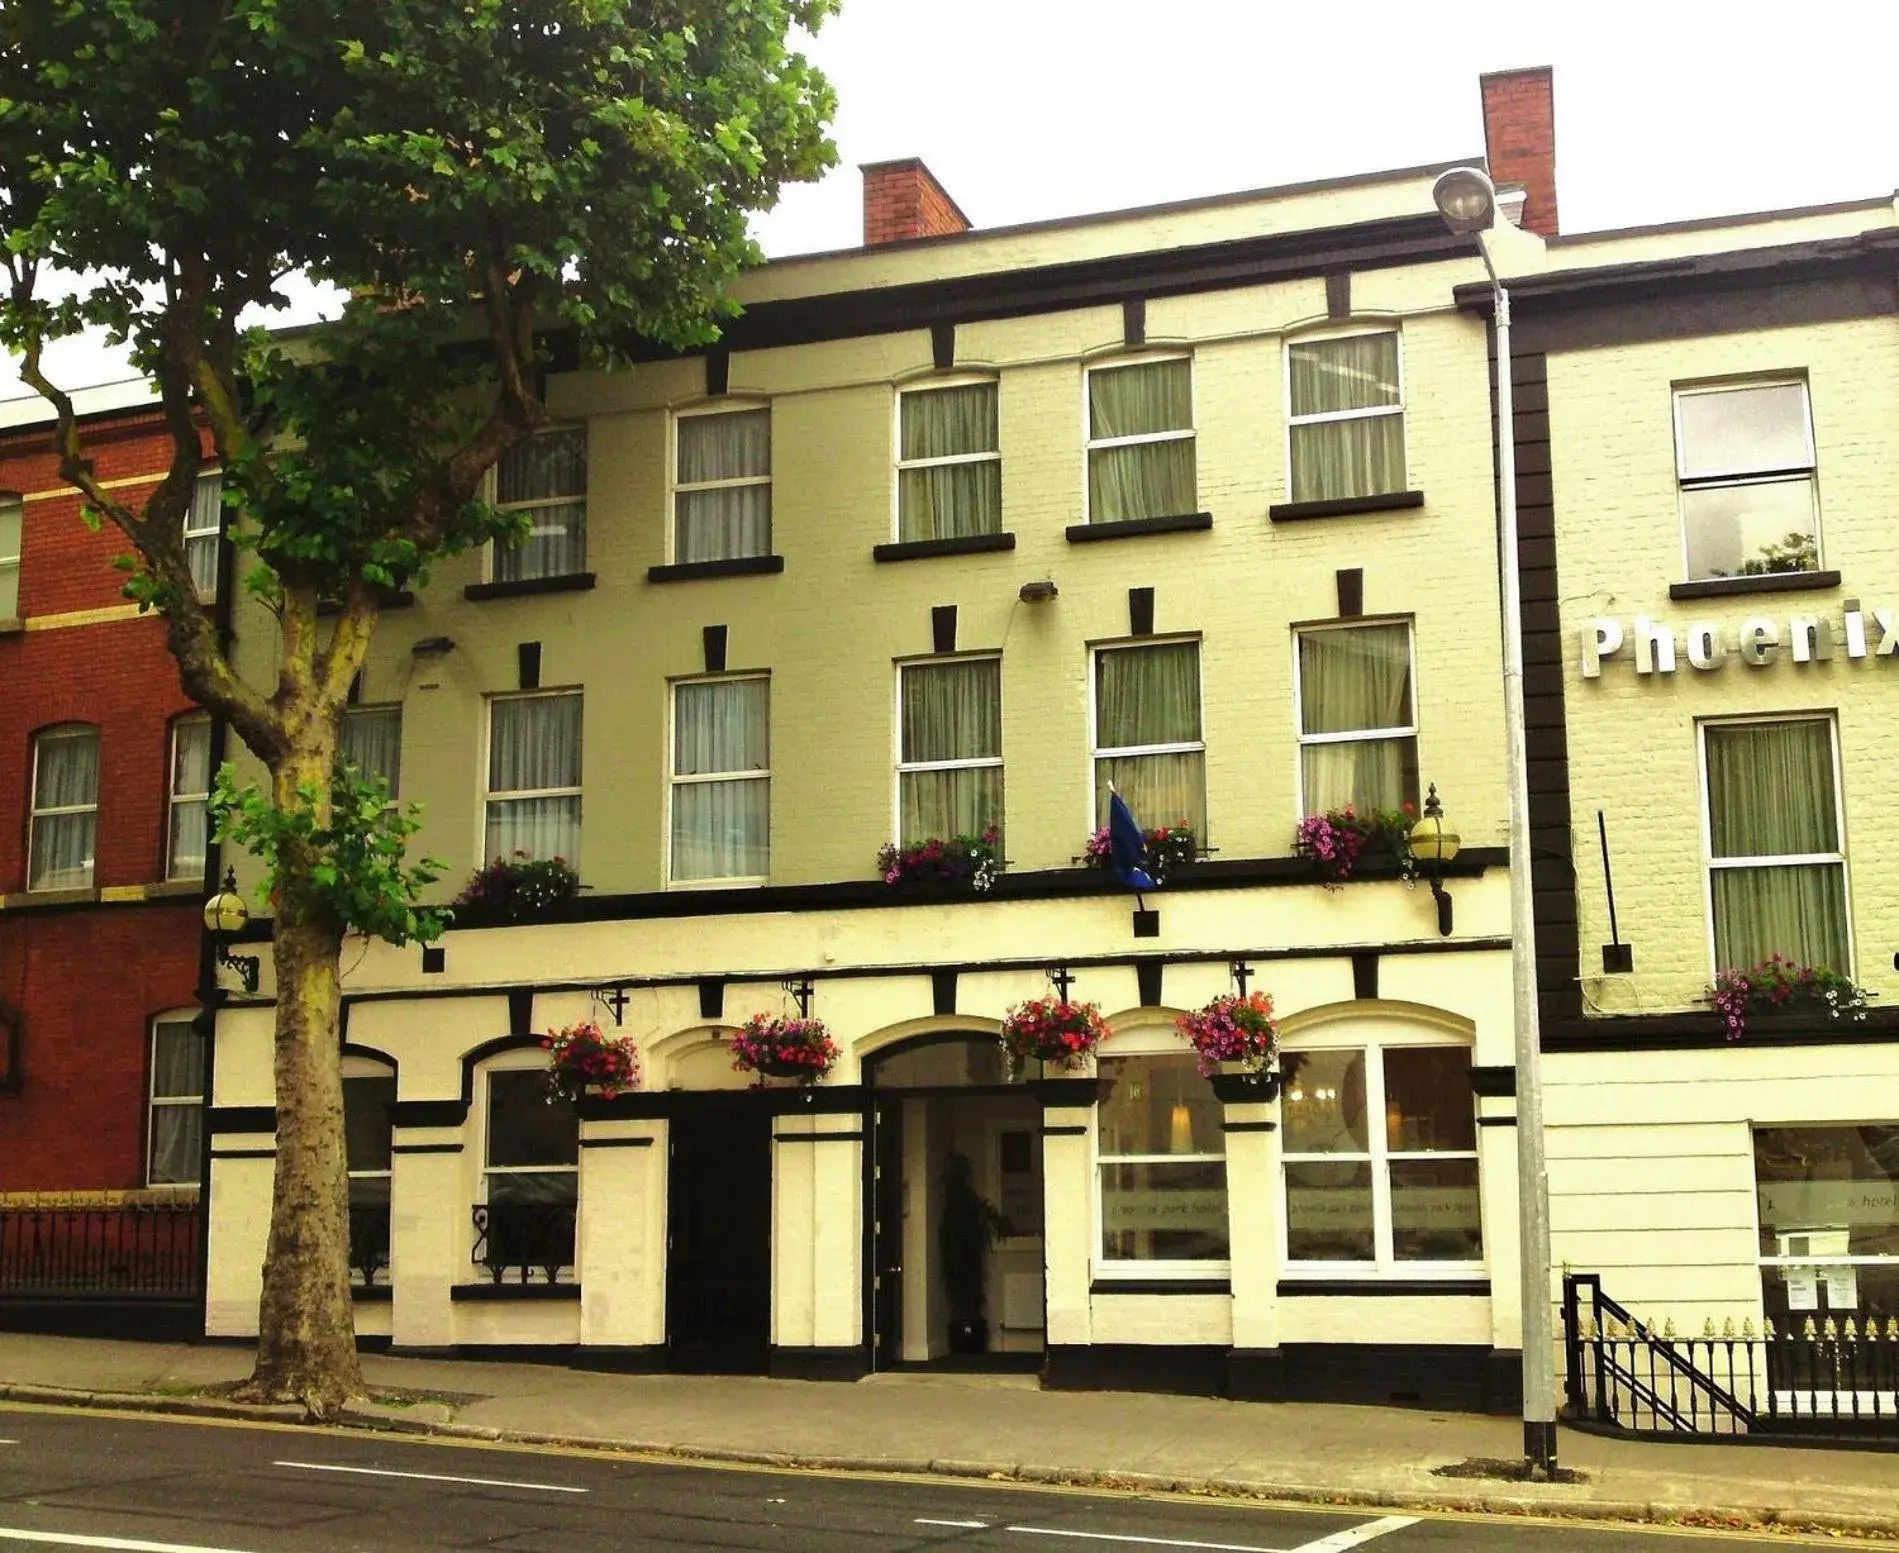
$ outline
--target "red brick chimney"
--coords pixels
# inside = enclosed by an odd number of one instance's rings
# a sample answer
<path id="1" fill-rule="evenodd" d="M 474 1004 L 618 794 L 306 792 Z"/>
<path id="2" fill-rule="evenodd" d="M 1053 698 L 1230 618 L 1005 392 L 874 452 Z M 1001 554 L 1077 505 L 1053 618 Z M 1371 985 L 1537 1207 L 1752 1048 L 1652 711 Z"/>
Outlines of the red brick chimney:
<path id="1" fill-rule="evenodd" d="M 922 237 L 954 234 L 971 229 L 971 222 L 919 158 L 862 164 L 864 245 L 870 247 Z"/>
<path id="2" fill-rule="evenodd" d="M 1527 191 L 1521 226 L 1548 238 L 1558 233 L 1552 69 L 1546 66 L 1488 73 L 1480 77 L 1488 169 L 1496 185 L 1519 184 Z"/>

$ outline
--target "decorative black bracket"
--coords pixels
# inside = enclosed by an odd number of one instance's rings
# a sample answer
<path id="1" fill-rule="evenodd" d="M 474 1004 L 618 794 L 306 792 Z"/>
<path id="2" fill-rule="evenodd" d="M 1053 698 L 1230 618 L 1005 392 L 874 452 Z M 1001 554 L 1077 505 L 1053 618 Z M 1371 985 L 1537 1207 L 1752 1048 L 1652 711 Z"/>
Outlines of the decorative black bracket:
<path id="1" fill-rule="evenodd" d="M 1436 903 L 1439 936 L 1451 936 L 1453 929 L 1453 902 L 1440 877 L 1438 869 L 1432 868 L 1428 875 L 1429 888 Z"/>
<path id="2" fill-rule="evenodd" d="M 812 978 L 808 975 L 803 977 L 787 980 L 782 985 L 783 989 L 798 1005 L 800 1017 L 809 1020 L 812 1000 L 814 995 L 814 984 Z"/>
<path id="3" fill-rule="evenodd" d="M 236 973 L 245 992 L 253 995 L 258 992 L 260 983 L 261 957 L 256 955 L 237 955 L 232 953 L 227 945 L 220 942 L 215 946 L 215 958 L 218 965 L 229 969 Z"/>
<path id="4" fill-rule="evenodd" d="M 611 984 L 590 989 L 591 1000 L 611 1012 L 615 1027 L 622 1026 L 624 1012 L 630 1000 L 626 986 L 622 984 Z"/>
<path id="5" fill-rule="evenodd" d="M 1077 978 L 1069 972 L 1065 963 L 1047 970 L 1046 974 L 1049 982 L 1057 991 L 1060 1001 L 1065 1003 L 1069 1001 L 1069 991 Z"/>
<path id="6" fill-rule="evenodd" d="M 1248 981 L 1255 974 L 1252 967 L 1243 961 L 1237 959 L 1230 963 L 1230 971 L 1237 987 L 1239 996 L 1243 999 L 1247 994 Z"/>

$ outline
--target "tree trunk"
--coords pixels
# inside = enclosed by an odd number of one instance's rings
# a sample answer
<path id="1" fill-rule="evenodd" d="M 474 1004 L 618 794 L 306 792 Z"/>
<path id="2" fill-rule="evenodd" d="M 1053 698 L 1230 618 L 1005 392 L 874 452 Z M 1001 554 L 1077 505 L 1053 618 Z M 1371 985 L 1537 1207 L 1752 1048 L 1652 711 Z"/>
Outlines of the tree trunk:
<path id="1" fill-rule="evenodd" d="M 310 860 L 300 849 L 286 846 L 280 856 L 274 955 L 277 989 L 274 1066 L 278 1140 L 270 1227 L 260 1306 L 259 1343 L 254 1372 L 241 1394 L 251 1400 L 300 1403 L 314 1419 L 333 1418 L 347 1400 L 364 1392 L 354 1334 L 348 1258 L 348 1197 L 339 1030 L 341 925 L 310 904 L 296 882 Z M 295 792 L 296 782 L 286 769 L 275 774 L 279 803 Z"/>

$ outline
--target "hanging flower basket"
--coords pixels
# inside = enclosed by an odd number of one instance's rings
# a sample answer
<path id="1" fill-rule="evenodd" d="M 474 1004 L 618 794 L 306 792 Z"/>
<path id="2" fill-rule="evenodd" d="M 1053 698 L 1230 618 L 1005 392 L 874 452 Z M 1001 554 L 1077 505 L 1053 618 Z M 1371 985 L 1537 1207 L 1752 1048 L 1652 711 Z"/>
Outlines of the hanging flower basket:
<path id="1" fill-rule="evenodd" d="M 1019 1075 L 1030 1060 L 1070 1072 L 1080 1070 L 1109 1032 L 1096 1003 L 1076 1003 L 1052 996 L 1011 1007 L 1002 1023 L 1001 1044 L 1010 1061 L 1012 1073 Z"/>
<path id="2" fill-rule="evenodd" d="M 996 826 L 989 824 L 980 834 L 957 836 L 949 839 L 931 838 L 902 847 L 887 842 L 878 855 L 877 868 L 886 885 L 925 881 L 966 882 L 979 892 L 991 889 L 1004 866 L 999 853 L 1000 832 Z"/>
<path id="3" fill-rule="evenodd" d="M 549 1032 L 540 1042 L 549 1055 L 546 1085 L 549 1100 L 575 1101 L 587 1093 L 610 1099 L 639 1089 L 644 1075 L 636 1044 L 630 1037 L 606 1038 L 598 1024 L 589 1022 Z"/>
<path id="4" fill-rule="evenodd" d="M 813 1018 L 781 1017 L 758 1014 L 727 1038 L 737 1071 L 754 1072 L 764 1077 L 794 1078 L 802 1085 L 814 1084 L 830 1072 L 840 1053 L 823 1022 Z"/>
<path id="5" fill-rule="evenodd" d="M 1181 1015 L 1175 1026 L 1194 1048 L 1200 1073 L 1208 1078 L 1221 1071 L 1261 1076 L 1273 1071 L 1278 1057 L 1277 1027 L 1271 997 L 1261 990 L 1246 995 L 1228 994 L 1216 998 L 1199 1010 Z"/>
<path id="6" fill-rule="evenodd" d="M 1395 861 L 1406 884 L 1415 882 L 1418 867 L 1408 839 L 1416 820 L 1415 806 L 1407 802 L 1399 810 L 1370 810 L 1360 814 L 1350 805 L 1303 818 L 1295 829 L 1294 852 L 1313 863 L 1327 888 L 1335 888 L 1351 880 L 1362 859 L 1383 856 Z"/>
<path id="7" fill-rule="evenodd" d="M 1157 882 L 1163 881 L 1169 872 L 1177 867 L 1197 861 L 1200 855 L 1200 843 L 1192 827 L 1183 821 L 1143 832 L 1146 869 Z M 1109 869 L 1113 866 L 1110 833 L 1106 826 L 1090 834 L 1080 861 L 1088 868 Z"/>
<path id="8" fill-rule="evenodd" d="M 1824 1013 L 1828 1019 L 1862 1021 L 1867 1017 L 1868 994 L 1847 976 L 1826 968 L 1806 965 L 1777 954 L 1749 968 L 1731 967 L 1720 971 L 1706 995 L 1721 1016 L 1728 1041 L 1737 1041 L 1745 1035 L 1751 1014 L 1811 1011 Z"/>

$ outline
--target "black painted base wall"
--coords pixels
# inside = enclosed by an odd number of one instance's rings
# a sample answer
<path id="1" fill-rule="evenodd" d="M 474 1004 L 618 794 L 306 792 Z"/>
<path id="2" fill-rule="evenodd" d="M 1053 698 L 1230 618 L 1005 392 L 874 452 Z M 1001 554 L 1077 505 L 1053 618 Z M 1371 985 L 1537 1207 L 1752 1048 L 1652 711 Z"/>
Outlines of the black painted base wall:
<path id="1" fill-rule="evenodd" d="M 0 1331 L 54 1335 L 176 1342 L 197 1340 L 204 1335 L 201 1308 L 196 1296 L 181 1300 L 125 1298 L 91 1298 L 69 1295 L 36 1297 L 15 1295 L 0 1298 Z"/>
<path id="2" fill-rule="evenodd" d="M 1301 1344 L 1266 1350 L 1232 1350 L 1227 1356 L 1227 1395 L 1239 1400 L 1324 1402 L 1411 1406 L 1466 1412 L 1511 1414 L 1521 1409 L 1521 1357 L 1518 1352 L 1473 1345 L 1400 1345 Z"/>
<path id="3" fill-rule="evenodd" d="M 1218 1345 L 1052 1345 L 1047 1349 L 1042 1383 L 1049 1390 L 1096 1390 L 1144 1391 L 1207 1396 L 1226 1396 L 1228 1387 L 1226 1365 L 1228 1350 Z"/>
<path id="4" fill-rule="evenodd" d="M 775 1378 L 817 1381 L 856 1381 L 869 1372 L 868 1353 L 862 1346 L 846 1347 L 775 1347 L 771 1349 L 768 1373 Z"/>

